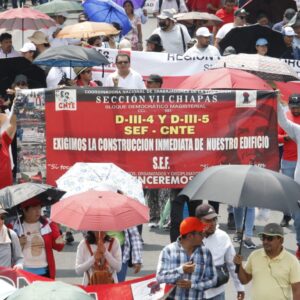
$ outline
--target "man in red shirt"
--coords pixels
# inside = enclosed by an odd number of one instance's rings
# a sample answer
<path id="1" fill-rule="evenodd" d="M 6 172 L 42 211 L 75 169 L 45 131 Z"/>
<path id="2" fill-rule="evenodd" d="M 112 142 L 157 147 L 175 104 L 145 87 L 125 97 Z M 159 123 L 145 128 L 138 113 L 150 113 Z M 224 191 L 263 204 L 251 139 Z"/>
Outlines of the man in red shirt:
<path id="1" fill-rule="evenodd" d="M 221 7 L 221 0 L 200 0 L 202 1 L 196 0 L 187 0 L 187 2 L 186 3 L 189 10 L 192 11 L 206 12 L 210 13 L 215 14 L 217 10 Z"/>
<path id="2" fill-rule="evenodd" d="M 296 166 L 297 160 L 297 145 L 286 133 L 280 126 L 278 129 L 278 141 L 281 145 L 283 142 L 283 153 L 281 161 L 281 169 L 282 173 L 294 179 L 294 174 Z M 289 98 L 289 110 L 285 113 L 288 119 L 295 123 L 300 124 L 300 94 L 292 94 Z M 284 215 L 283 219 L 280 224 L 283 227 L 287 227 L 289 224 L 290 219 L 291 221 L 291 216 L 287 215 Z"/>
<path id="3" fill-rule="evenodd" d="M 0 117 L 0 189 L 13 184 L 13 179 L 11 161 L 9 150 L 9 147 L 15 135 L 17 126 L 16 123 L 16 117 L 14 114 L 9 121 L 7 120 L 7 116 L 5 114 L 1 114 Z M 3 127 L 7 121 L 9 122 L 7 128 L 3 130 Z"/>

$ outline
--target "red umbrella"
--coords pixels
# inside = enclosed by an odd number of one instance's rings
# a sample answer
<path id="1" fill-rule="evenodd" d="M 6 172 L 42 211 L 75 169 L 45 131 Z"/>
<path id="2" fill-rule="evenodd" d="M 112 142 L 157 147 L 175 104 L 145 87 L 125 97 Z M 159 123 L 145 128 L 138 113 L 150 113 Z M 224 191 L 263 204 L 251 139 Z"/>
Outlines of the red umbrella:
<path id="1" fill-rule="evenodd" d="M 202 72 L 191 76 L 185 80 L 179 85 L 178 89 L 193 89 L 197 90 L 202 89 L 240 89 L 269 90 L 273 90 L 265 81 L 258 77 L 250 73 L 241 70 L 233 69 L 222 68 L 220 69 L 214 69 Z"/>
<path id="2" fill-rule="evenodd" d="M 55 21 L 47 15 L 39 11 L 29 8 L 18 8 L 14 9 L 11 9 L 4 12 L 0 13 L 0 29 L 5 29 L 5 31 L 21 30 L 23 32 L 27 30 L 39 30 L 43 28 L 48 28 L 56 25 Z M 23 40 L 22 43 L 23 45 Z"/>
<path id="3" fill-rule="evenodd" d="M 283 100 L 288 103 L 289 96 L 292 94 L 297 93 L 299 94 L 300 92 L 300 81 L 291 81 L 289 82 L 276 82 L 277 88 L 280 90 L 282 99 Z"/>
<path id="4" fill-rule="evenodd" d="M 77 230 L 110 231 L 108 230 L 119 231 L 134 226 L 148 222 L 149 218 L 149 208 L 136 200 L 117 193 L 106 191 L 89 190 L 89 191 L 77 194 L 64 199 L 51 207 L 51 220 Z"/>

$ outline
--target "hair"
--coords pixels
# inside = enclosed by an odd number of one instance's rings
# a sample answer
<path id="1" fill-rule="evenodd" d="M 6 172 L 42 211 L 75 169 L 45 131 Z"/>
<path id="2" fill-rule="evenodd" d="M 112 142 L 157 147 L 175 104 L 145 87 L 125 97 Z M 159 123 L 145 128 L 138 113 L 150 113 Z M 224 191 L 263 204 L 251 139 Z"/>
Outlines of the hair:
<path id="1" fill-rule="evenodd" d="M 90 244 L 96 244 L 96 237 L 94 232 L 92 231 L 87 231 L 87 234 L 85 236 L 85 240 Z M 104 242 L 110 242 L 112 238 L 106 234 L 104 238 Z"/>
<path id="2" fill-rule="evenodd" d="M 93 45 L 96 40 L 99 39 L 101 40 L 100 36 L 96 36 L 94 37 L 90 37 L 87 41 L 87 42 L 89 45 Z"/>
<path id="3" fill-rule="evenodd" d="M 116 56 L 115 63 L 119 62 L 118 61 L 118 58 L 121 57 L 127 57 L 130 64 L 130 56 L 126 53 L 120 53 Z"/>
<path id="4" fill-rule="evenodd" d="M 258 14 L 256 20 L 258 21 L 262 19 L 263 18 L 267 18 L 269 21 L 269 18 L 267 14 L 268 13 L 262 12 Z"/>
<path id="5" fill-rule="evenodd" d="M 134 6 L 131 0 L 128 0 L 124 1 L 123 5 L 123 9 L 127 3 L 129 3 L 132 9 L 132 13 L 134 13 Z"/>
<path id="6" fill-rule="evenodd" d="M 12 35 L 6 32 L 4 34 L 3 32 L 0 36 L 0 42 L 4 41 L 2 40 L 12 39 Z"/>
<path id="7" fill-rule="evenodd" d="M 236 0 L 225 0 L 224 3 L 224 4 L 229 3 L 236 3 Z"/>
<path id="8" fill-rule="evenodd" d="M 117 30 L 122 31 L 122 27 L 119 23 L 115 22 L 112 22 L 111 25 L 117 29 Z"/>

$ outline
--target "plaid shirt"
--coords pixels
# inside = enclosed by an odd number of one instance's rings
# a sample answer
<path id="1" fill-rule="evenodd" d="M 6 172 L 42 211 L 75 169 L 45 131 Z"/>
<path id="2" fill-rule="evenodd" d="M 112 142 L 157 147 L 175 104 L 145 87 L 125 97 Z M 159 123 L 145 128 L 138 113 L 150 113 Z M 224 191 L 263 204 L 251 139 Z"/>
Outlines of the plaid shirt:
<path id="1" fill-rule="evenodd" d="M 187 253 L 182 247 L 179 238 L 177 241 L 165 247 L 160 254 L 159 260 L 158 262 L 156 278 L 159 283 L 175 284 L 177 280 L 184 279 L 190 280 L 192 284 L 190 289 L 184 289 L 176 287 L 170 296 L 170 299 L 183 300 L 190 300 L 203 299 L 204 295 L 204 290 L 214 287 L 217 281 L 217 275 L 210 251 L 205 247 L 203 245 L 196 248 L 192 255 L 189 258 Z M 194 262 L 196 264 L 195 271 L 191 274 L 184 274 L 182 265 L 190 261 Z"/>
<path id="2" fill-rule="evenodd" d="M 123 263 L 126 263 L 130 258 L 130 250 L 131 252 L 132 258 L 132 262 L 133 264 L 142 263 L 142 254 L 143 246 L 141 237 L 138 231 L 137 227 L 132 227 L 125 230 L 125 240 L 123 254 Z"/>

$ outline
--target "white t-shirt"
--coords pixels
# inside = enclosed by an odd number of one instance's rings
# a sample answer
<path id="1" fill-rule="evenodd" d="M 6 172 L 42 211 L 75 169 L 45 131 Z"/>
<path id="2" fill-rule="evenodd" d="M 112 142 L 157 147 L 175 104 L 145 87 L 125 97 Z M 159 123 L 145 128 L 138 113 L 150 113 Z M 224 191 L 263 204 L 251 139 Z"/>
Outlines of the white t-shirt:
<path id="1" fill-rule="evenodd" d="M 77 76 L 76 75 L 74 72 L 73 68 L 67 67 L 52 67 L 49 72 L 46 78 L 47 89 L 48 88 L 57 88 L 58 84 L 61 80 L 64 74 L 65 74 L 67 78 L 71 79 L 73 79 Z M 71 78 L 70 77 L 71 74 Z"/>
<path id="2" fill-rule="evenodd" d="M 161 12 L 165 9 L 175 9 L 178 13 L 178 8 L 177 1 L 175 0 L 162 0 L 162 3 L 160 11 Z M 180 0 L 179 11 L 180 12 L 187 12 L 188 10 L 184 1 L 185 0 Z M 153 11 L 153 13 L 159 13 L 159 1 L 161 0 L 156 0 L 154 4 Z"/>
<path id="3" fill-rule="evenodd" d="M 191 38 L 187 30 L 186 26 L 185 26 L 181 24 L 175 24 L 171 30 L 169 31 L 164 31 L 159 27 L 154 30 L 152 34 L 157 34 L 161 37 L 162 43 L 164 48 L 167 53 L 171 53 L 183 55 L 185 51 L 184 52 L 183 41 L 182 36 L 180 28 L 182 28 L 182 29 L 185 45 L 191 40 Z"/>
<path id="4" fill-rule="evenodd" d="M 221 40 L 222 39 L 223 39 L 230 30 L 235 27 L 234 24 L 235 23 L 226 23 L 228 24 L 224 24 L 219 30 L 216 35 L 216 38 Z"/>
<path id="5" fill-rule="evenodd" d="M 215 56 L 219 57 L 220 55 L 220 54 L 219 50 L 215 47 L 211 45 L 207 45 L 209 46 L 205 48 L 198 48 L 196 44 L 185 52 L 184 56 L 194 57 L 203 56 L 211 56 L 209 57 Z"/>
<path id="6" fill-rule="evenodd" d="M 124 78 L 118 75 L 118 71 L 116 71 L 108 76 L 104 85 L 104 86 L 108 87 L 112 87 L 114 86 L 112 78 L 118 77 L 119 81 L 118 83 L 118 87 L 120 87 L 128 89 L 146 89 L 145 84 L 141 75 L 135 71 L 131 69 L 128 75 Z"/>

